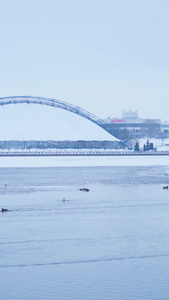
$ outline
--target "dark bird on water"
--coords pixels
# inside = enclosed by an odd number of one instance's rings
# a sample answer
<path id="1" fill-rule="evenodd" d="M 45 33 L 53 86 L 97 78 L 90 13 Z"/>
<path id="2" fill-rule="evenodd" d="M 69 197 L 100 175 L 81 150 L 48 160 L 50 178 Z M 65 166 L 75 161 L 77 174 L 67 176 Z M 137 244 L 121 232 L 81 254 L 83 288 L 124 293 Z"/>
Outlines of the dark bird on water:
<path id="1" fill-rule="evenodd" d="M 1 212 L 7 212 L 9 210 L 4 208 L 3 208 L 2 207 Z"/>
<path id="2" fill-rule="evenodd" d="M 164 186 L 163 189 L 168 189 L 168 186 Z"/>
<path id="3" fill-rule="evenodd" d="M 78 190 L 83 191 L 89 192 L 89 189 L 87 188 L 81 188 Z"/>

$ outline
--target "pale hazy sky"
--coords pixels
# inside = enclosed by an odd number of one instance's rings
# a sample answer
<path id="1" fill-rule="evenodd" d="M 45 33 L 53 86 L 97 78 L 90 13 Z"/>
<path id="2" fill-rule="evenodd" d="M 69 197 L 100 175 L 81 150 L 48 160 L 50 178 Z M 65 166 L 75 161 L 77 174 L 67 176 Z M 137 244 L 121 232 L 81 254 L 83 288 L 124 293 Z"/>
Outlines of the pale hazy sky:
<path id="1" fill-rule="evenodd" d="M 123 109 L 128 110 L 138 110 L 139 116 L 143 118 L 160 118 L 164 121 L 169 119 L 169 10 L 169 0 L 87 0 L 83 1 L 77 0 L 50 0 L 46 1 L 42 0 L 0 0 L 0 75 L 0 97 L 14 95 L 28 95 L 50 97 L 62 100 L 80 106 L 102 118 L 110 117 L 120 117 Z"/>

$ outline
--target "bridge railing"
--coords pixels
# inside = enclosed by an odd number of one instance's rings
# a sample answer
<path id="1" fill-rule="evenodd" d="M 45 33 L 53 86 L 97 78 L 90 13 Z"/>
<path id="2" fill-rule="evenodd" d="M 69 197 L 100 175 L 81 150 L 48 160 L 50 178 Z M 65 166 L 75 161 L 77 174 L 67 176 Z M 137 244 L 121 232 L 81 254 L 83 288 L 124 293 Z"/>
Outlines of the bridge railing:
<path id="1" fill-rule="evenodd" d="M 104 149 L 54 149 L 50 148 L 46 149 L 39 149 L 33 148 L 35 149 L 0 149 L 0 156 L 69 156 L 73 155 L 82 156 L 80 155 L 87 156 L 124 156 L 122 155 L 129 156 L 149 156 L 154 155 L 152 156 L 163 155 L 169 155 L 169 151 L 141 151 L 137 152 L 130 150 L 124 150 Z"/>

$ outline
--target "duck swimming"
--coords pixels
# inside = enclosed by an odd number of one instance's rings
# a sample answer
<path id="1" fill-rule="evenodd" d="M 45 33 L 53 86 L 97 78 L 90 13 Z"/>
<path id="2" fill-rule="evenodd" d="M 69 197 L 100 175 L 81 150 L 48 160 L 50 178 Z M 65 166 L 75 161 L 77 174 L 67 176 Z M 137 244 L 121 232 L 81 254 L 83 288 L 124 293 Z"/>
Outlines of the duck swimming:
<path id="1" fill-rule="evenodd" d="M 3 208 L 2 207 L 1 212 L 7 212 L 9 210 L 4 208 Z"/>

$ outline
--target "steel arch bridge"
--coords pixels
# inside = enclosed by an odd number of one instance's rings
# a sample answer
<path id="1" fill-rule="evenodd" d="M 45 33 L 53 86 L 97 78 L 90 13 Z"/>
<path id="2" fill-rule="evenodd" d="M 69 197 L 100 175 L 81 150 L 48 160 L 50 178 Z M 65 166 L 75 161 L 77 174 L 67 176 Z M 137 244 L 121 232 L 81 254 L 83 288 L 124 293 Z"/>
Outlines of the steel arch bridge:
<path id="1" fill-rule="evenodd" d="M 99 126 L 110 134 L 112 135 L 112 134 L 106 127 L 106 122 L 93 114 L 85 110 L 78 106 L 73 105 L 69 103 L 51 98 L 44 97 L 30 96 L 10 96 L 8 97 L 1 97 L 0 100 L 0 105 L 19 104 L 25 103 L 30 104 L 37 104 L 46 105 L 54 107 L 63 109 L 70 112 L 74 113 L 84 118 L 85 118 Z"/>

